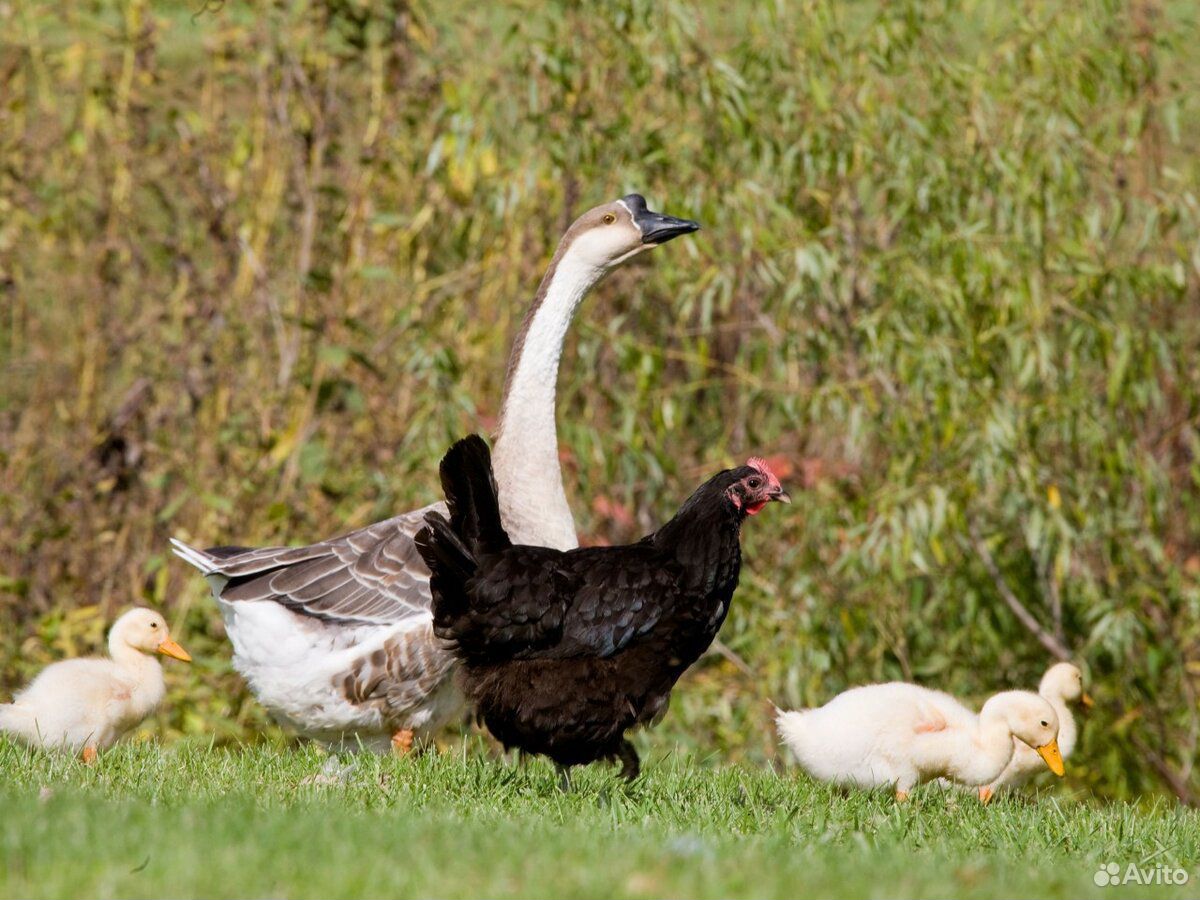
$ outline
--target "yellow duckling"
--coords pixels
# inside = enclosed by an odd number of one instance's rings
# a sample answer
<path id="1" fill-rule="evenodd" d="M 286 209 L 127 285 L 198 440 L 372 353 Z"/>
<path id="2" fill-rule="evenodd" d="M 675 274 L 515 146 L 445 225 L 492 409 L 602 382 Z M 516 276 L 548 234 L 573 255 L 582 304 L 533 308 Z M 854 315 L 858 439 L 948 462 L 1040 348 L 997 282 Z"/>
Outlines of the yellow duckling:
<path id="1" fill-rule="evenodd" d="M 108 644 L 111 659 L 83 658 L 61 661 L 44 669 L 27 688 L 17 694 L 11 704 L 0 704 L 0 732 L 11 734 L 36 747 L 65 749 L 80 753 L 86 763 L 93 762 L 99 749 L 106 749 L 155 710 L 166 695 L 161 665 L 152 654 L 159 653 L 190 663 L 191 656 L 171 638 L 163 616 L 152 610 L 138 607 L 122 615 L 111 628 Z"/>
<path id="2" fill-rule="evenodd" d="M 1091 707 L 1094 703 L 1084 689 L 1082 671 L 1071 663 L 1057 663 L 1046 672 L 1039 685 L 1038 694 L 1049 702 L 1056 712 L 1059 722 L 1058 744 L 1063 760 L 1070 756 L 1077 742 L 1078 729 L 1068 703 L 1078 701 L 1085 707 Z M 1002 786 L 1015 787 L 1022 785 L 1034 775 L 1043 770 L 1042 761 L 1027 744 L 1017 741 L 1014 745 L 1014 756 L 998 778 L 990 784 L 978 788 L 979 799 L 986 804 Z"/>
<path id="3" fill-rule="evenodd" d="M 782 738 L 802 767 L 818 780 L 863 787 L 891 786 L 898 801 L 906 800 L 915 784 L 941 777 L 963 784 L 976 786 L 990 783 L 1002 772 L 1014 754 L 1014 738 L 1028 745 L 1056 775 L 1063 776 L 1063 765 L 1057 742 L 1059 723 L 1051 703 L 1032 692 L 1008 691 L 991 697 L 977 716 L 951 695 L 907 683 L 894 682 L 857 687 L 843 692 L 820 708 L 777 713 L 777 727 Z"/>

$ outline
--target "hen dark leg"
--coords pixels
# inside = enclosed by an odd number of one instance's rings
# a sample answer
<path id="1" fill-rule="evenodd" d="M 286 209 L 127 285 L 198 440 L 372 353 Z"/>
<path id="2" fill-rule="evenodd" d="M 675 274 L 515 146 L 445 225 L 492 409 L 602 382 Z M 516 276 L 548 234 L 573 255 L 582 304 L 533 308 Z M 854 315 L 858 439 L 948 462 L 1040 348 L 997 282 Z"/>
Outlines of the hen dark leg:
<path id="1" fill-rule="evenodd" d="M 623 764 L 619 775 L 629 781 L 635 780 L 640 772 L 640 761 L 634 746 L 627 740 L 623 740 L 617 749 L 616 758 Z"/>
<path id="2" fill-rule="evenodd" d="M 570 767 L 555 763 L 559 776 L 559 788 L 564 793 L 569 793 L 571 790 Z"/>

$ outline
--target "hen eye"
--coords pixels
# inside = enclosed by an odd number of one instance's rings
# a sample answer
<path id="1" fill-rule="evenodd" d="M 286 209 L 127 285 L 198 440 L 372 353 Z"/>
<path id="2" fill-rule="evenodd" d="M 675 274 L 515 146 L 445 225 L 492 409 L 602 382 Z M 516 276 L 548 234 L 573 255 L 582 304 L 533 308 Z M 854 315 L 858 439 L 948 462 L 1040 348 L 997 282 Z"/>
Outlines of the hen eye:
<path id="1" fill-rule="evenodd" d="M 615 214 L 611 213 L 606 213 L 603 217 L 604 224 L 612 224 L 615 222 L 616 218 Z"/>
<path id="2" fill-rule="evenodd" d="M 762 482 L 758 477 L 753 477 L 748 480 L 747 484 L 751 488 L 756 489 L 760 487 Z"/>

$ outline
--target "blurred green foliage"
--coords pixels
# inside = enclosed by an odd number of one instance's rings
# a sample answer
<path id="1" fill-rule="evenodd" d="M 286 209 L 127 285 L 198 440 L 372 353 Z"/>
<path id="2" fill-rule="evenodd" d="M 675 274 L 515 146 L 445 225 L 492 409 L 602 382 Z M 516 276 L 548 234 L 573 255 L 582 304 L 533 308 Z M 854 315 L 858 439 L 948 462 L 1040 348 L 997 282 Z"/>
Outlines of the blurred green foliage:
<path id="1" fill-rule="evenodd" d="M 582 310 L 564 364 L 559 407 L 566 479 L 587 539 L 624 541 L 654 526 L 712 469 L 762 452 L 783 467 L 798 502 L 747 527 L 747 567 L 723 645 L 680 685 L 672 713 L 645 744 L 693 746 L 717 759 L 776 757 L 768 704 L 817 704 L 853 682 L 905 677 L 978 699 L 997 689 L 1034 685 L 1058 647 L 1084 664 L 1098 701 L 1070 767 L 1073 787 L 1126 797 L 1154 790 L 1196 800 L 1200 670 L 1200 73 L 1196 6 L 1161 0 L 695 3 L 674 0 L 489 4 L 348 0 L 208 4 L 8 0 L 0 5 L 0 684 L 8 690 L 49 659 L 98 647 L 105 622 L 131 602 L 164 607 L 198 664 L 173 678 L 170 730 L 250 740 L 266 722 L 231 669 L 218 615 L 200 578 L 166 552 L 169 534 L 204 543 L 306 543 L 435 498 L 434 464 L 451 438 L 494 424 L 508 343 L 562 228 L 582 209 L 635 189 L 664 211 L 700 219 L 706 228 L 617 273 Z"/>

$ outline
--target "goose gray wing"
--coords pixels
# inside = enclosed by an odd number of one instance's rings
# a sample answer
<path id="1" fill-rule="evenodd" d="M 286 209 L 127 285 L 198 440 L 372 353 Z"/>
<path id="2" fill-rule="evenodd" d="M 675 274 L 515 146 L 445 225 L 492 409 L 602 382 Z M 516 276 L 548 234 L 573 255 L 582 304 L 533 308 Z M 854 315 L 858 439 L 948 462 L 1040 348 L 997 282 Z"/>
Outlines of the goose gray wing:
<path id="1" fill-rule="evenodd" d="M 432 623 L 428 622 L 421 626 L 405 630 L 392 636 L 380 647 L 356 660 L 341 677 L 340 690 L 348 703 L 358 706 L 368 705 L 378 708 L 388 722 L 401 721 L 403 716 L 426 701 L 451 671 L 456 662 L 433 634 Z"/>
<path id="2" fill-rule="evenodd" d="M 405 513 L 338 537 L 306 546 L 257 548 L 219 547 L 201 551 L 172 538 L 175 553 L 205 573 L 219 599 L 231 602 L 275 602 L 299 614 L 327 622 L 360 625 L 392 625 L 430 616 L 429 571 L 416 549 L 412 536 L 424 525 L 424 516 L 431 511 L 445 512 L 445 504 L 436 504 Z"/>

